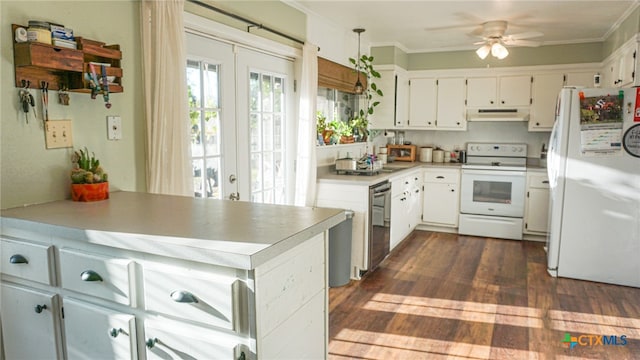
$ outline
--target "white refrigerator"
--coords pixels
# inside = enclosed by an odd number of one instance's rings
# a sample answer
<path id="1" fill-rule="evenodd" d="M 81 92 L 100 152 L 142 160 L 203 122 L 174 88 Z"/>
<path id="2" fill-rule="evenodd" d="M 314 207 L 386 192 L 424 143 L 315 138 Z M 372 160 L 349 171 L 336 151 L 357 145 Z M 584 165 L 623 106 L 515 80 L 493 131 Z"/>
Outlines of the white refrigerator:
<path id="1" fill-rule="evenodd" d="M 565 88 L 559 93 L 556 111 L 556 118 L 549 142 L 547 165 L 550 187 L 549 233 L 547 240 L 548 272 L 553 276 L 572 278 L 636 287 L 640 286 L 640 107 L 636 108 L 636 98 L 640 99 L 640 88 L 618 89 L 585 89 Z"/>

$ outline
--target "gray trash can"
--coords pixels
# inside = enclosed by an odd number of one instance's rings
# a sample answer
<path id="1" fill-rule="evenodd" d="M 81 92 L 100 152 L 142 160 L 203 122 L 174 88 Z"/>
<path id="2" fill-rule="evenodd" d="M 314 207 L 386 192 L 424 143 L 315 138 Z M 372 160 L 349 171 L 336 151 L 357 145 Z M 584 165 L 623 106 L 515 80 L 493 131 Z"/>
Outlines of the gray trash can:
<path id="1" fill-rule="evenodd" d="M 337 287 L 345 285 L 349 282 L 350 278 L 351 256 L 352 232 L 352 226 L 354 211 L 345 210 L 346 220 L 333 227 L 329 231 L 329 287 Z"/>

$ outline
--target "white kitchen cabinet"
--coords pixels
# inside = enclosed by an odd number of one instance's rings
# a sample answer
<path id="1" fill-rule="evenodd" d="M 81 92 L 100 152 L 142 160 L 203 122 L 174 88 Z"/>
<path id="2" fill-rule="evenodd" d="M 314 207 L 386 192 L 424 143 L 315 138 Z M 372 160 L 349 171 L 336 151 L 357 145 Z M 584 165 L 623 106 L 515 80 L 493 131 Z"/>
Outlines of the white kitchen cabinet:
<path id="1" fill-rule="evenodd" d="M 424 184 L 422 218 L 423 223 L 431 225 L 449 227 L 458 227 L 459 207 L 460 169 L 433 168 L 424 170 Z"/>
<path id="2" fill-rule="evenodd" d="M 512 76 L 486 77 L 471 77 L 467 79 L 467 107 L 472 108 L 492 108 L 507 107 L 511 108 L 526 107 L 530 106 L 531 92 L 531 75 L 514 75 Z"/>
<path id="3" fill-rule="evenodd" d="M 549 186 L 548 176 L 543 172 L 535 172 L 527 171 L 527 195 L 525 201 L 524 226 L 523 233 L 528 234 L 532 234 L 545 235 L 548 231 Z"/>
<path id="4" fill-rule="evenodd" d="M 413 128 L 422 129 L 435 129 L 437 117 L 437 92 L 438 90 L 436 78 L 411 78 L 409 84 L 409 121 L 408 126 L 411 130 Z"/>
<path id="5" fill-rule="evenodd" d="M 587 87 L 588 88 L 594 87 L 594 76 L 598 72 L 594 71 L 582 71 L 580 72 L 569 72 L 565 74 L 565 80 L 563 86 Z"/>
<path id="6" fill-rule="evenodd" d="M 64 302 L 66 351 L 68 359 L 138 359 L 137 347 L 136 324 L 134 315 L 123 313 L 106 308 L 70 298 L 65 298 Z"/>
<path id="7" fill-rule="evenodd" d="M 422 177 L 420 169 L 391 180 L 392 186 L 391 213 L 390 248 L 391 250 L 403 241 L 416 227 L 420 221 L 422 213 L 421 208 L 422 193 L 421 189 Z"/>
<path id="8" fill-rule="evenodd" d="M 2 321 L 2 331 L 4 350 L 4 356 L 8 359 L 62 359 L 63 349 L 59 328 L 61 319 L 58 299 L 58 295 L 49 292 L 16 285 L 11 285 L 6 282 L 0 285 L 0 297 L 2 306 L 0 308 L 0 317 Z"/>
<path id="9" fill-rule="evenodd" d="M 16 241 L 6 238 L 2 238 L 0 252 L 3 256 L 0 262 L 0 272 L 6 274 L 48 285 L 54 285 L 55 281 L 54 272 L 52 267 L 53 261 L 53 246 L 37 243 L 25 243 L 21 241 Z"/>
<path id="10" fill-rule="evenodd" d="M 384 70 L 377 71 L 382 75 L 379 79 L 373 79 L 379 89 L 383 92 L 383 97 L 373 94 L 373 101 L 378 101 L 381 103 L 374 109 L 374 113 L 369 118 L 369 127 L 372 129 L 385 129 L 404 128 L 407 126 L 409 114 L 409 81 L 406 72 L 400 68 Z"/>
<path id="11" fill-rule="evenodd" d="M 450 78 L 439 78 L 437 81 L 437 128 L 444 130 L 467 130 L 465 99 L 466 93 L 466 86 L 465 79 L 461 77 L 454 77 Z"/>
<path id="12" fill-rule="evenodd" d="M 637 53 L 638 43 L 635 41 L 629 41 L 613 53 L 610 57 L 606 59 L 603 68 L 603 87 L 628 87 L 638 85 L 635 79 L 635 74 L 637 63 Z"/>
<path id="13" fill-rule="evenodd" d="M 550 73 L 546 74 L 535 75 L 533 79 L 532 90 L 532 105 L 530 111 L 530 116 L 528 126 L 528 131 L 551 131 L 555 120 L 555 112 L 557 97 L 563 86 L 564 80 L 564 75 L 560 73 Z"/>

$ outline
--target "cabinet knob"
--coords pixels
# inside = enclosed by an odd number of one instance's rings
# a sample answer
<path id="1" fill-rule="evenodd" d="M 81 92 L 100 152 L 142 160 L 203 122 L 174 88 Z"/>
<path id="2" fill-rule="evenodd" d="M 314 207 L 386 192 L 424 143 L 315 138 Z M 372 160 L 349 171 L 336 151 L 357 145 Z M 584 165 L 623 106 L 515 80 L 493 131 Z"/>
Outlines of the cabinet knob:
<path id="1" fill-rule="evenodd" d="M 491 99 L 490 104 L 494 104 L 494 101 L 492 100 Z"/>
<path id="2" fill-rule="evenodd" d="M 501 104 L 505 104 L 505 101 L 503 100 L 502 99 Z"/>
<path id="3" fill-rule="evenodd" d="M 460 122 L 456 122 L 457 125 L 460 125 Z"/>
<path id="4" fill-rule="evenodd" d="M 41 314 L 43 310 L 47 309 L 47 305 L 46 304 L 44 305 L 36 305 L 35 308 L 35 312 L 39 314 L 40 312 Z"/>
<path id="5" fill-rule="evenodd" d="M 96 272 L 92 270 L 86 270 L 81 273 L 81 280 L 83 281 L 92 282 L 99 281 L 103 281 L 103 278 Z"/>
<path id="6" fill-rule="evenodd" d="M 536 122 L 536 126 L 539 126 L 541 124 L 538 122 Z"/>
<path id="7" fill-rule="evenodd" d="M 11 264 L 28 264 L 28 260 L 23 256 L 19 254 L 14 254 L 16 255 L 12 255 L 9 260 Z"/>
<path id="8" fill-rule="evenodd" d="M 154 347 L 158 341 L 158 339 L 156 338 L 148 338 L 145 343 L 146 347 L 150 349 Z"/>
<path id="9" fill-rule="evenodd" d="M 428 125 L 431 125 L 431 122 L 428 122 Z"/>
<path id="10" fill-rule="evenodd" d="M 181 303 L 198 303 L 198 301 L 196 297 L 191 293 L 187 291 L 177 290 L 178 291 L 173 291 L 170 295 L 171 299 L 176 302 Z"/>
<path id="11" fill-rule="evenodd" d="M 126 334 L 123 329 L 120 328 L 116 329 L 117 328 L 111 328 L 109 331 L 109 335 L 114 338 L 116 338 L 120 333 L 124 333 Z"/>
<path id="12" fill-rule="evenodd" d="M 452 189 L 449 191 L 454 192 L 455 192 L 455 189 Z"/>

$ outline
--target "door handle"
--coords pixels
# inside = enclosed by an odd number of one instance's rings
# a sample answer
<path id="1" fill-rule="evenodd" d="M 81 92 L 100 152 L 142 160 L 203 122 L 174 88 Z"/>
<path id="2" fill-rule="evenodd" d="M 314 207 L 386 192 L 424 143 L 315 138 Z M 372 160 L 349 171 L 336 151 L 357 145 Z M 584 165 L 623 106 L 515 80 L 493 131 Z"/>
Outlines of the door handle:
<path id="1" fill-rule="evenodd" d="M 237 201 L 240 200 L 240 194 L 238 192 L 234 192 L 229 195 L 229 199 L 233 201 Z"/>

